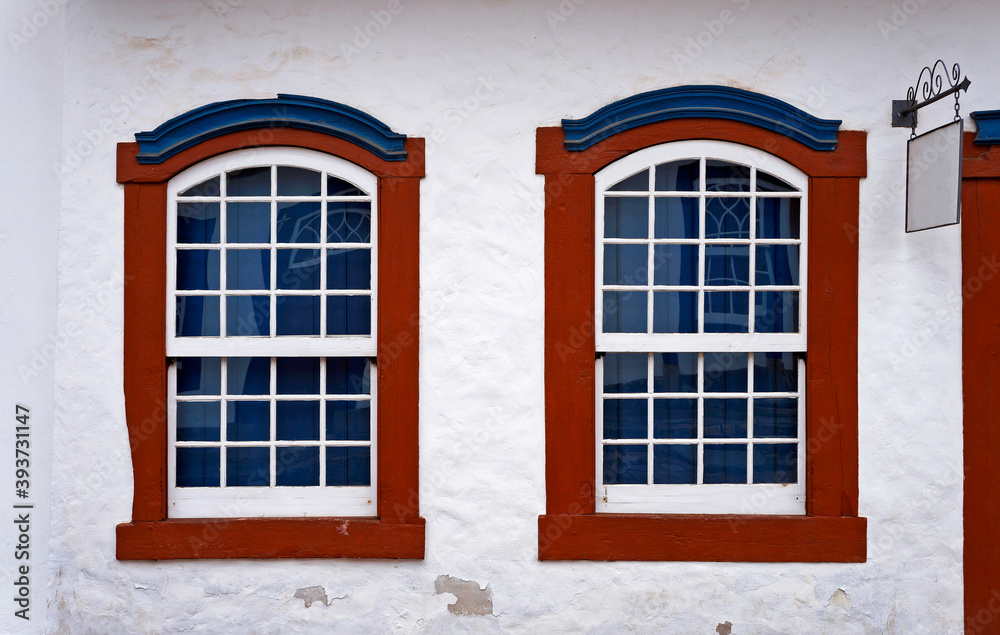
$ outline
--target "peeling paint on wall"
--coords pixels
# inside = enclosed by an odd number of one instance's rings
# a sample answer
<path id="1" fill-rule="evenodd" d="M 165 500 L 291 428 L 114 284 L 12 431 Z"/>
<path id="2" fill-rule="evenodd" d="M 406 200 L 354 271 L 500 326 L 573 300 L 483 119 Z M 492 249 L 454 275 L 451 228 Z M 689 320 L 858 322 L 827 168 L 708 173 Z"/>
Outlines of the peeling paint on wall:
<path id="1" fill-rule="evenodd" d="M 719 635 L 731 635 L 732 629 L 732 623 L 728 621 L 718 624 L 716 628 L 716 633 Z"/>
<path id="2" fill-rule="evenodd" d="M 851 608 L 852 604 L 844 589 L 838 588 L 832 595 L 828 603 L 828 607 L 839 607 L 845 609 Z"/>
<path id="3" fill-rule="evenodd" d="M 461 616 L 484 615 L 493 615 L 492 591 L 489 585 L 482 589 L 477 582 L 455 578 L 449 575 L 439 575 L 435 582 L 435 594 L 450 593 L 456 597 L 456 602 L 448 605 L 448 610 L 453 614 Z"/>
<path id="4" fill-rule="evenodd" d="M 314 602 L 320 602 L 327 606 L 330 604 L 323 586 L 311 586 L 297 589 L 293 597 L 304 600 L 305 608 L 310 608 Z"/>

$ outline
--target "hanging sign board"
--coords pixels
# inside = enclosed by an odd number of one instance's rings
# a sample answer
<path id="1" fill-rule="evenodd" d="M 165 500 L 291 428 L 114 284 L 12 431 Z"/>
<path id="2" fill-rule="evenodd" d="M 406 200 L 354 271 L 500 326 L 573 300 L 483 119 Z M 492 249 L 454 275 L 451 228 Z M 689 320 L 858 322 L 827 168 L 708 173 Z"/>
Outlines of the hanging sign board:
<path id="1" fill-rule="evenodd" d="M 960 221 L 960 206 L 963 121 L 958 120 L 909 140 L 907 156 L 906 219 L 906 232 L 912 232 L 956 224 Z"/>

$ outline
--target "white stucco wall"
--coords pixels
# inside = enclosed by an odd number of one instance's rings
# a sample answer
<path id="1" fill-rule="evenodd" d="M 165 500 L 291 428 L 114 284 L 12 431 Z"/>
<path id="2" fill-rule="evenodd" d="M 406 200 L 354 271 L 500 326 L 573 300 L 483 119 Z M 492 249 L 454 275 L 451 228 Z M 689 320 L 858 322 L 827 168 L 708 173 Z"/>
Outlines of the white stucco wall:
<path id="1" fill-rule="evenodd" d="M 682 3 L 496 0 L 479 2 L 400 0 L 402 10 L 367 36 L 358 35 L 389 2 L 224 0 L 180 1 L 79 0 L 65 9 L 64 70 L 43 55 L 11 61 L 33 70 L 50 107 L 62 84 L 62 176 L 59 192 L 58 321 L 26 330 L 40 339 L 71 324 L 84 326 L 57 351 L 50 408 L 54 411 L 50 569 L 34 588 L 37 614 L 47 611 L 48 633 L 254 632 L 711 633 L 728 621 L 734 633 L 959 633 L 962 628 L 960 230 L 956 227 L 904 235 L 902 190 L 907 130 L 888 127 L 890 100 L 902 98 L 921 67 L 939 58 L 959 62 L 973 82 L 962 111 L 999 108 L 1000 61 L 988 51 L 1000 10 L 991 2 L 815 2 L 736 0 Z M 588 114 L 611 101 L 658 87 L 708 83 L 732 85 L 764 93 L 868 134 L 868 178 L 862 181 L 860 236 L 860 513 L 869 519 L 869 560 L 865 564 L 539 563 L 536 548 L 537 517 L 544 509 L 542 178 L 534 174 L 534 129 Z M 122 391 L 122 190 L 115 182 L 115 144 L 194 107 L 222 99 L 273 97 L 279 91 L 337 100 L 370 113 L 401 133 L 428 139 L 427 176 L 421 186 L 421 511 L 427 522 L 426 560 L 417 562 L 323 560 L 127 562 L 115 561 L 114 525 L 130 519 L 132 486 Z M 434 593 L 440 574 L 490 585 L 495 616 L 461 617 L 447 611 L 453 595 Z M 55 215 L 49 160 L 19 182 L 51 197 L 46 212 Z M 330 605 L 296 599 L 297 588 L 323 586 Z M 39 3 L 23 1 L 8 11 L 8 25 L 37 10 Z M 25 106 L 18 116 L 35 125 L 54 113 Z M 24 159 L 17 148 L 7 148 L 5 171 Z M 947 122 L 949 102 L 922 120 Z M 39 246 L 55 268 L 52 237 Z M 4 345 L 20 337 L 7 330 Z M 4 271 L 30 271 L 19 263 Z"/>

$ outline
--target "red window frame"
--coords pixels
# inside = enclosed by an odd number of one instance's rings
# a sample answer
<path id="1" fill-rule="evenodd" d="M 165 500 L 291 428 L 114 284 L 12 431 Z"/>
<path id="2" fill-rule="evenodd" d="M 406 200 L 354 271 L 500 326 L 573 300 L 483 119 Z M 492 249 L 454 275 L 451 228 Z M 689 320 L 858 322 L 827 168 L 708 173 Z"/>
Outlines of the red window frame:
<path id="1" fill-rule="evenodd" d="M 418 471 L 419 181 L 424 175 L 424 139 L 405 139 L 406 160 L 389 161 L 350 141 L 316 131 L 264 125 L 214 137 L 180 151 L 157 165 L 138 161 L 139 143 L 118 144 L 117 180 L 124 185 L 124 393 L 134 480 L 132 521 L 117 526 L 117 559 L 346 557 L 422 559 L 424 555 L 425 525 L 419 514 Z M 378 179 L 378 327 L 377 518 L 269 518 L 167 519 L 167 479 L 166 250 L 167 181 L 202 160 L 233 150 L 264 146 L 287 146 L 311 149 L 340 157 L 371 171 Z"/>
<path id="2" fill-rule="evenodd" d="M 536 172 L 545 176 L 545 300 L 546 514 L 539 516 L 538 545 L 540 560 L 642 560 L 800 562 L 865 562 L 867 519 L 858 515 L 858 352 L 857 347 L 859 182 L 866 174 L 866 132 L 839 131 L 836 150 L 815 150 L 783 134 L 744 122 L 701 117 L 654 122 L 624 130 L 580 151 L 567 151 L 563 127 L 538 128 L 536 140 Z M 773 154 L 803 171 L 809 178 L 809 232 L 806 439 L 807 466 L 806 514 L 802 516 L 740 515 L 595 514 L 595 339 L 594 335 L 595 243 L 595 172 L 630 153 L 656 144 L 693 139 L 719 140 L 743 144 Z"/>

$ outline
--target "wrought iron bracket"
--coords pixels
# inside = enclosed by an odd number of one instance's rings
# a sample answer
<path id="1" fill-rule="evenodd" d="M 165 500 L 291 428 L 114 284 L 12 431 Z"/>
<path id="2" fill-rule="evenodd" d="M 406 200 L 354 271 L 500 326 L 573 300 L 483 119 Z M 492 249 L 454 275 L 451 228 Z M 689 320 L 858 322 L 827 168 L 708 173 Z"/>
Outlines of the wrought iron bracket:
<path id="1" fill-rule="evenodd" d="M 960 91 L 967 91 L 971 83 L 967 76 L 963 78 L 959 64 L 955 62 L 950 71 L 941 59 L 930 66 L 925 66 L 918 76 L 916 84 L 908 89 L 906 100 L 892 100 L 892 127 L 911 127 L 911 136 L 915 136 L 918 110 L 949 95 L 955 94 L 955 120 L 960 120 L 959 101 Z M 917 102 L 918 93 L 923 101 Z M 945 88 L 945 81 L 949 84 Z"/>

